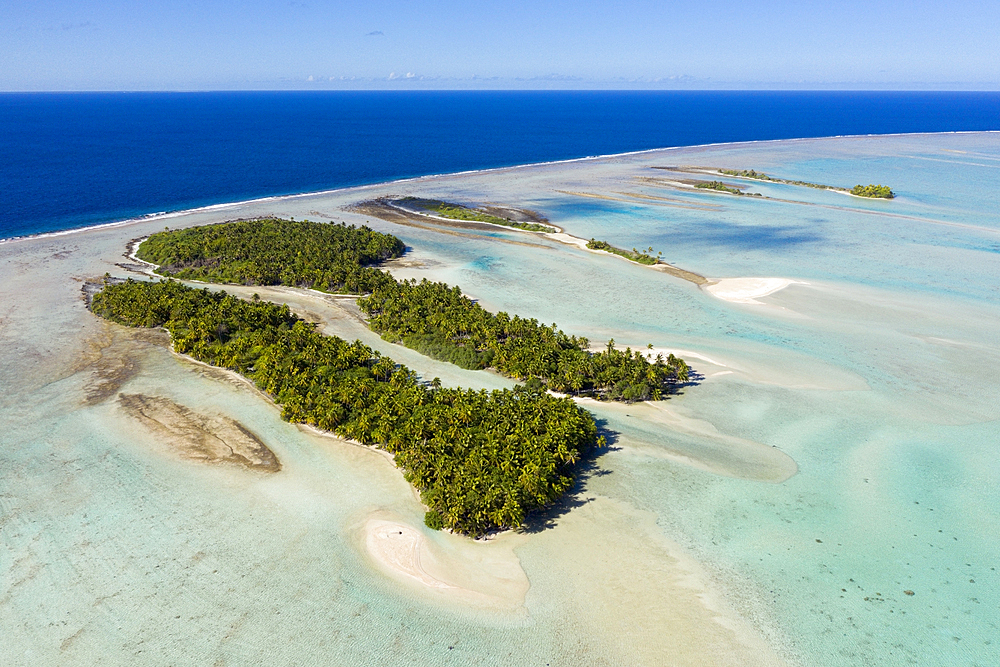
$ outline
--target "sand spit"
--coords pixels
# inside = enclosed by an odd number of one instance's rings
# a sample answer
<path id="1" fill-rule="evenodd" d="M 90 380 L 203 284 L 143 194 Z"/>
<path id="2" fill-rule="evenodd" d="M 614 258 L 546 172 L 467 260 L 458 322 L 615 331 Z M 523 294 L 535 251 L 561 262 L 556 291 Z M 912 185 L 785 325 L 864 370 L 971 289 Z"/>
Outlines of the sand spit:
<path id="1" fill-rule="evenodd" d="M 378 562 L 392 571 L 411 578 L 428 587 L 442 589 L 452 589 L 456 587 L 430 575 L 421 564 L 421 550 L 426 548 L 425 540 L 418 530 L 401 523 L 373 519 L 368 521 L 365 527 L 366 539 L 365 543 L 369 554 Z"/>
<path id="2" fill-rule="evenodd" d="M 709 280 L 700 275 L 660 261 L 656 264 L 652 265 L 635 264 L 668 274 L 674 277 L 679 278 L 700 286 L 709 284 Z M 599 249 L 592 249 L 587 246 L 588 240 L 563 232 L 544 234 L 549 238 L 564 244 L 570 245 L 592 253 L 617 257 L 625 261 L 632 261 L 624 257 Z"/>
<path id="3" fill-rule="evenodd" d="M 705 287 L 706 291 L 718 298 L 733 303 L 764 305 L 757 299 L 774 293 L 792 284 L 807 284 L 800 281 L 782 278 L 765 278 L 743 277 L 723 279 Z"/>
<path id="4" fill-rule="evenodd" d="M 382 198 L 352 204 L 344 209 L 351 213 L 374 217 L 395 224 L 412 227 L 449 235 L 479 240 L 485 239 L 482 235 L 458 231 L 457 229 L 480 230 L 490 230 L 503 229 L 509 231 L 521 231 L 516 229 L 496 225 L 434 217 L 413 213 L 397 207 L 391 206 Z M 499 236 L 489 236 L 488 240 L 516 245 L 541 247 L 541 244 L 516 240 Z M 452 227 L 456 229 L 448 229 L 444 227 Z"/>
<path id="5" fill-rule="evenodd" d="M 160 443 L 185 459 L 208 463 L 234 463 L 252 469 L 268 472 L 278 472 L 282 467 L 273 452 L 253 433 L 237 421 L 227 417 L 215 417 L 198 413 L 167 398 L 140 394 L 120 394 L 118 404 L 125 413 L 141 423 L 157 437 Z"/>
<path id="6" fill-rule="evenodd" d="M 393 223 L 408 225 L 454 235 L 471 236 L 454 231 L 440 229 L 420 223 L 422 222 L 466 229 L 499 229 L 540 236 L 596 254 L 619 256 L 602 250 L 595 250 L 587 247 L 587 239 L 573 236 L 547 220 L 543 223 L 557 230 L 553 232 L 532 232 L 494 224 L 473 221 L 455 220 L 415 211 L 386 199 L 363 202 L 353 206 L 351 211 L 371 215 Z M 687 281 L 700 286 L 709 284 L 709 280 L 698 274 L 661 262 L 647 267 Z M 491 236 L 491 240 L 521 245 L 539 245 L 531 243 Z M 493 211 L 521 209 L 499 209 L 494 206 Z M 623 261 L 632 261 L 622 257 Z"/>
<path id="7" fill-rule="evenodd" d="M 507 533 L 490 540 L 471 540 L 466 537 L 438 531 L 431 540 L 419 529 L 394 516 L 379 512 L 368 517 L 363 526 L 363 545 L 367 554 L 383 573 L 398 581 L 412 584 L 425 593 L 477 607 L 517 609 L 523 605 L 529 583 L 512 548 L 524 540 L 524 536 Z"/>

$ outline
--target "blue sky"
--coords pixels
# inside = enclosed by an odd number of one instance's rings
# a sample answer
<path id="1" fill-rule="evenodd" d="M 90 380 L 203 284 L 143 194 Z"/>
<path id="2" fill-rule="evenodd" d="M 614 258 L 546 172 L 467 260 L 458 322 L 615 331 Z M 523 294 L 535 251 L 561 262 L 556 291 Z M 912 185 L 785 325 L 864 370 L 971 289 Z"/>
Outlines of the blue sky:
<path id="1" fill-rule="evenodd" d="M 312 0 L 93 1 L 3 0 L 0 4 L 0 90 L 126 90 L 468 88 L 714 88 L 1000 89 L 1000 2 L 975 0 L 944 2 L 816 2 L 703 0 L 695 2 L 621 0 L 617 2 L 521 0 L 319 2 Z"/>

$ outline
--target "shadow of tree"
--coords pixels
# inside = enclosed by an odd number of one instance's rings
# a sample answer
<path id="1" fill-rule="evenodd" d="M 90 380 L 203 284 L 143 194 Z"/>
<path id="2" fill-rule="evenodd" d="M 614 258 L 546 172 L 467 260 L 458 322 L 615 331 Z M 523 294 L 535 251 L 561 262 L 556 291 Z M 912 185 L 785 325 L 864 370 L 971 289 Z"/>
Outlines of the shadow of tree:
<path id="1" fill-rule="evenodd" d="M 586 493 L 586 485 L 588 480 L 594 477 L 600 477 L 612 474 L 609 470 L 599 468 L 598 459 L 608 452 L 621 450 L 616 445 L 620 437 L 617 432 L 609 429 L 605 419 L 595 418 L 598 436 L 603 436 L 607 444 L 604 448 L 591 450 L 578 462 L 574 469 L 575 481 L 571 489 L 557 502 L 543 509 L 533 512 L 526 517 L 525 524 L 517 531 L 530 534 L 539 533 L 554 526 L 559 518 L 572 510 L 583 506 L 593 500 Z"/>

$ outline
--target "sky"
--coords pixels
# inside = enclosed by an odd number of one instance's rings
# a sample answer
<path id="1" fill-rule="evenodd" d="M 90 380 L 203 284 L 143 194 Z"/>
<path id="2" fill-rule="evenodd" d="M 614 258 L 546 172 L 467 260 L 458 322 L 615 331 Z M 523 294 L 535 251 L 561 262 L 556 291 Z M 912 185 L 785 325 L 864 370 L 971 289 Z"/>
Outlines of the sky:
<path id="1" fill-rule="evenodd" d="M 361 0 L 326 2 L 311 0 L 200 0 L 196 2 L 148 0 L 1 0 L 0 5 L 0 91 L 105 90 L 354 89 L 933 89 L 1000 90 L 1000 2 L 977 0 L 890 2 L 884 0 L 772 1 L 571 0 L 435 0 Z"/>

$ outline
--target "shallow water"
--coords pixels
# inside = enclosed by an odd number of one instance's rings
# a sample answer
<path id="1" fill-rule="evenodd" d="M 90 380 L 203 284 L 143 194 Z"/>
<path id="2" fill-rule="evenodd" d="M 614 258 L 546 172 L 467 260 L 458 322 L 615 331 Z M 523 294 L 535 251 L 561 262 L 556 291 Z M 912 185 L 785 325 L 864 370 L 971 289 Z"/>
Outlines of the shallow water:
<path id="1" fill-rule="evenodd" d="M 1000 134 L 966 134 L 811 140 L 712 147 L 428 179 L 324 195 L 242 205 L 111 229 L 0 245 L 1 535 L 0 654 L 5 664 L 127 662 L 322 664 L 775 664 L 779 658 L 808 665 L 908 664 L 991 665 L 1000 606 L 999 533 L 1000 351 L 995 332 L 1000 318 L 1000 202 L 993 186 L 1000 163 Z M 176 358 L 157 343 L 116 338 L 82 307 L 79 280 L 119 269 L 124 241 L 158 229 L 263 213 L 354 220 L 341 206 L 383 192 L 532 207 L 577 236 L 661 251 L 670 262 L 709 277 L 782 277 L 800 281 L 751 305 L 724 302 L 691 284 L 632 264 L 514 231 L 443 233 L 371 220 L 372 226 L 398 234 L 411 250 L 394 274 L 455 282 L 487 308 L 531 316 L 602 343 L 687 350 L 700 380 L 658 406 L 591 406 L 615 438 L 572 502 L 535 533 L 501 536 L 485 549 L 517 559 L 531 585 L 523 602 L 484 609 L 408 586 L 388 576 L 366 557 L 361 526 L 376 513 L 420 528 L 422 509 L 402 477 L 381 454 L 283 424 L 271 404 L 243 384 Z M 103 377 L 125 392 L 164 396 L 200 411 L 236 418 L 270 446 L 284 466 L 278 474 L 200 465 L 175 457 L 109 400 L 87 402 L 88 391 Z M 841 186 L 885 182 L 899 194 L 893 201 L 870 201 L 826 191 L 749 181 L 750 190 L 789 202 L 679 190 L 638 179 L 664 175 L 650 166 L 753 168 L 775 176 Z M 439 364 L 381 341 L 321 299 L 292 294 L 284 300 L 324 321 L 328 332 L 363 339 L 426 376 L 457 385 L 510 386 L 503 378 Z M 423 531 L 445 557 L 471 564 L 476 545 Z M 616 197 L 595 200 L 566 191 Z"/>

